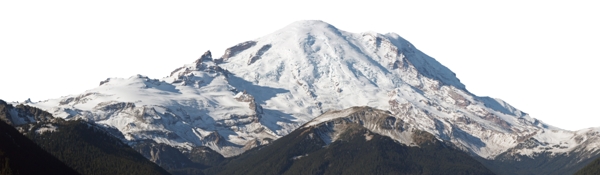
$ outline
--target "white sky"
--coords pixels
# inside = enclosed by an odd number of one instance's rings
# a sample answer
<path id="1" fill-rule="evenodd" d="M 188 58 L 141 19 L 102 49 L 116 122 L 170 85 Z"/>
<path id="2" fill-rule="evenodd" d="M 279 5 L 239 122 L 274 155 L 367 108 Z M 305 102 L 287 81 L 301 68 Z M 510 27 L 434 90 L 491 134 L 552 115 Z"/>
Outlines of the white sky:
<path id="1" fill-rule="evenodd" d="M 0 1 L 0 99 L 8 101 L 22 101 L 28 98 L 36 101 L 79 93 L 97 86 L 108 77 L 129 77 L 139 73 L 154 78 L 162 78 L 176 68 L 193 61 L 210 48 L 215 57 L 220 56 L 227 47 L 271 33 L 297 20 L 320 19 L 346 31 L 358 33 L 368 31 L 397 33 L 414 44 L 418 48 L 451 69 L 473 94 L 500 98 L 534 117 L 555 126 L 571 130 L 600 126 L 600 116 L 594 110 L 598 105 L 600 94 L 596 86 L 600 72 L 595 61 L 600 60 L 600 6 L 593 1 L 528 1 L 499 1 L 495 2 L 471 1 L 447 1 L 389 2 L 374 0 L 359 2 L 332 1 L 328 2 L 307 0 L 293 2 L 275 1 L 215 1 L 207 2 L 185 1 L 71 1 Z"/>

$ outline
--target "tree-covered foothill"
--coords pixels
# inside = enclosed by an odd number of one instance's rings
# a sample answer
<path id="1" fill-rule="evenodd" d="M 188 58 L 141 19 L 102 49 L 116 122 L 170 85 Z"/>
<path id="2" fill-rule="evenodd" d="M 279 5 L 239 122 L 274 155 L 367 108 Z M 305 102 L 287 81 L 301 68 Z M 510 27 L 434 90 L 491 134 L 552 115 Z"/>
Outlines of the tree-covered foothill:
<path id="1" fill-rule="evenodd" d="M 80 174 L 66 165 L 58 159 L 45 151 L 32 141 L 18 132 L 15 128 L 0 120 L 0 175 L 9 175 L 16 174 L 14 175 L 56 174 L 66 175 L 73 174 Z"/>
<path id="2" fill-rule="evenodd" d="M 422 135 L 415 139 L 421 139 L 419 147 L 411 147 L 400 144 L 388 137 L 372 133 L 360 126 L 356 126 L 345 131 L 338 140 L 327 145 L 317 136 L 318 132 L 306 128 L 297 130 L 277 140 L 272 144 L 265 147 L 255 149 L 229 160 L 218 167 L 208 169 L 205 174 L 259 174 L 263 175 L 276 174 L 346 174 L 350 175 L 355 174 L 359 175 L 368 174 L 453 174 L 458 175 L 475 174 L 480 175 L 493 173 L 464 152 L 451 148 L 436 140 L 430 134 L 423 132 L 416 133 Z M 365 134 L 373 135 L 367 140 Z"/>
<path id="3" fill-rule="evenodd" d="M 111 135 L 97 126 L 83 121 L 78 120 L 70 121 L 58 120 L 52 123 L 39 123 L 35 125 L 30 125 L 31 128 L 26 128 L 27 132 L 26 135 L 33 140 L 44 149 L 74 169 L 82 174 L 91 175 L 103 175 L 107 174 L 116 175 L 122 174 L 127 175 L 140 174 L 138 175 L 169 174 L 169 173 L 140 154 L 117 138 Z M 56 131 L 37 132 L 40 128 L 45 126 L 50 125 L 56 127 Z"/>

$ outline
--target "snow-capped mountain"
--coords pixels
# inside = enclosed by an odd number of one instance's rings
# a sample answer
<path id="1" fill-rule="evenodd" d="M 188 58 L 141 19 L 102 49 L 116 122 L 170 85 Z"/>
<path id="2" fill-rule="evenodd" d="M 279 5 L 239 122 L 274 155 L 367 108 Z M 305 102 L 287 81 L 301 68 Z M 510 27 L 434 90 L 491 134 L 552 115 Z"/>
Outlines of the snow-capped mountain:
<path id="1" fill-rule="evenodd" d="M 578 131 L 567 131 L 546 124 L 511 106 L 503 100 L 472 95 L 450 69 L 418 50 L 409 42 L 395 33 L 381 34 L 373 32 L 357 33 L 346 32 L 322 21 L 298 21 L 268 35 L 230 47 L 223 56 L 214 59 L 209 51 L 194 62 L 174 70 L 166 78 L 154 79 L 140 75 L 124 78 L 110 78 L 101 82 L 100 86 L 78 95 L 72 95 L 46 101 L 26 104 L 47 110 L 56 116 L 68 119 L 79 118 L 115 127 L 130 141 L 149 139 L 188 150 L 196 146 L 207 146 L 226 156 L 233 156 L 259 145 L 263 145 L 288 133 L 323 113 L 358 106 L 368 106 L 389 111 L 413 127 L 427 132 L 473 155 L 488 159 L 507 153 L 529 156 L 544 153 L 558 154 L 576 152 L 586 152 L 591 157 L 598 155 L 599 129 L 589 129 Z"/>

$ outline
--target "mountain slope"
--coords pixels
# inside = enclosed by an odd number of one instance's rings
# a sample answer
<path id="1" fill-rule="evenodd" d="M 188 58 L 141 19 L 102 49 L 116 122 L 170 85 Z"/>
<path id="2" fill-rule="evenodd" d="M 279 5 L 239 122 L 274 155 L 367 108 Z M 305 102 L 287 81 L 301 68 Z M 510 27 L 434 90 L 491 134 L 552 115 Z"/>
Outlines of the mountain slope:
<path id="1" fill-rule="evenodd" d="M 11 112 L 0 113 L 0 117 L 4 120 L 17 121 L 24 117 L 31 119 L 26 123 L 22 123 L 16 127 L 39 146 L 81 174 L 159 174 L 170 174 L 141 155 L 113 135 L 107 132 L 106 128 L 92 124 L 79 120 L 66 121 L 59 118 L 54 118 L 48 113 L 36 108 L 22 105 L 15 107 L 0 100 L 0 110 L 9 111 Z M 21 155 L 35 162 L 36 156 L 28 157 L 23 152 L 16 155 Z"/>
<path id="2" fill-rule="evenodd" d="M 595 160 L 588 164 L 583 168 L 579 170 L 574 174 L 576 175 L 593 175 L 600 174 L 600 158 L 595 159 Z"/>
<path id="3" fill-rule="evenodd" d="M 168 172 L 150 161 L 112 135 L 105 133 L 102 129 L 82 121 L 67 121 L 63 122 L 46 123 L 41 125 L 35 125 L 30 128 L 25 127 L 25 130 L 30 130 L 25 134 L 46 150 L 54 155 L 59 159 L 83 174 L 143 174 L 147 175 L 152 174 L 169 174 Z M 40 132 L 49 127 L 57 128 L 57 131 L 52 131 Z"/>
<path id="4" fill-rule="evenodd" d="M 492 170 L 499 174 L 538 174 L 553 175 L 572 174 L 580 169 L 595 159 L 600 156 L 598 149 L 600 141 L 598 137 L 600 133 L 598 128 L 589 128 L 573 132 L 562 130 L 544 130 L 532 137 L 525 140 L 514 147 L 495 157 L 495 159 L 481 159 L 481 162 Z"/>
<path id="5" fill-rule="evenodd" d="M 406 127 L 400 120 L 390 123 L 390 119 L 395 118 L 386 112 L 367 107 L 357 107 L 337 112 L 344 115 L 339 118 L 301 128 L 277 140 L 272 144 L 243 154 L 223 166 L 220 174 L 494 174 L 468 155 L 461 151 L 451 148 L 436 140 L 434 136 L 428 133 L 420 131 L 407 131 L 413 133 L 409 139 L 418 146 L 404 145 L 388 137 L 367 129 L 366 125 L 375 124 L 399 128 Z M 327 113 L 315 119 L 327 117 Z M 335 135 L 334 139 L 326 135 Z"/>
<path id="6" fill-rule="evenodd" d="M 550 152 L 544 152 L 546 153 L 541 153 L 531 156 L 516 155 L 510 156 L 504 154 L 493 160 L 480 159 L 480 162 L 493 171 L 499 174 L 514 175 L 514 174 L 531 175 L 558 175 L 573 174 L 578 171 L 591 162 L 600 155 L 594 154 L 584 154 L 577 152 L 570 154 L 554 154 Z M 591 158 L 581 159 L 581 157 L 587 157 L 592 156 Z"/>
<path id="7" fill-rule="evenodd" d="M 135 141 L 150 139 L 158 143 L 164 143 L 175 147 L 189 150 L 197 146 L 207 146 L 225 155 L 234 155 L 243 152 L 243 148 L 246 144 L 265 143 L 278 137 L 275 133 L 261 125 L 259 121 L 260 106 L 256 105 L 252 96 L 228 84 L 229 73 L 217 66 L 212 60 L 211 52 L 207 52 L 193 64 L 189 64 L 177 69 L 168 77 L 162 80 L 151 79 L 140 75 L 131 77 L 127 79 L 112 78 L 102 82 L 99 87 L 77 96 L 71 96 L 28 105 L 40 107 L 51 112 L 56 116 L 69 120 L 76 119 L 88 120 L 114 127 L 121 131 L 127 140 Z"/>
<path id="8" fill-rule="evenodd" d="M 14 128 L 3 121 L 0 121 L 0 174 L 4 175 L 15 174 L 80 174 L 41 148 L 32 141 L 25 137 Z"/>

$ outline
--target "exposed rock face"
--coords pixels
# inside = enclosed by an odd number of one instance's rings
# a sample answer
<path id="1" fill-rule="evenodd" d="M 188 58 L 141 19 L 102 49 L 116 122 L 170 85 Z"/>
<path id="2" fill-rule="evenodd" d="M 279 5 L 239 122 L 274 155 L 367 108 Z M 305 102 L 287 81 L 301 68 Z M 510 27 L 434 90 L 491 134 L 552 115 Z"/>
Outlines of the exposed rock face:
<path id="1" fill-rule="evenodd" d="M 197 64 L 199 68 L 200 67 L 199 64 L 200 66 L 202 62 L 209 61 L 213 61 L 212 55 L 210 51 L 211 50 L 207 51 L 199 58 L 199 59 L 194 62 L 195 64 L 196 62 L 196 66 Z"/>
<path id="2" fill-rule="evenodd" d="M 263 54 L 268 51 L 271 47 L 271 45 L 269 44 L 265 45 L 263 45 L 256 53 L 251 55 L 249 61 L 248 60 L 248 65 L 249 65 L 260 59 Z"/>
<path id="3" fill-rule="evenodd" d="M 330 111 L 307 123 L 302 127 L 309 128 L 315 128 L 319 136 L 323 140 L 328 144 L 339 139 L 340 132 L 347 132 L 347 127 L 351 127 L 355 125 L 359 125 L 366 128 L 375 133 L 385 136 L 387 136 L 401 143 L 408 145 L 417 145 L 418 140 L 414 140 L 412 135 L 415 129 L 401 119 L 393 115 L 388 111 L 381 110 L 369 107 L 354 107 L 338 111 Z"/>
<path id="4" fill-rule="evenodd" d="M 66 98 L 60 101 L 59 105 L 65 105 L 70 103 L 75 105 L 77 104 L 81 104 L 85 103 L 89 100 L 91 99 L 85 97 L 89 97 L 91 95 L 95 95 L 92 93 L 84 93 L 86 94 L 82 94 L 76 97 L 72 97 Z"/>
<path id="5" fill-rule="evenodd" d="M 180 83 L 185 86 L 189 85 L 194 87 L 199 88 L 205 85 L 211 81 L 210 77 L 201 77 L 197 76 L 194 72 L 198 71 L 209 74 L 212 74 L 211 77 L 222 76 L 227 77 L 230 73 L 226 70 L 217 65 L 213 59 L 210 51 L 206 51 L 199 59 L 195 61 L 193 65 L 188 65 L 178 68 L 171 72 L 169 77 L 175 79 L 170 82 L 176 84 Z"/>
<path id="6" fill-rule="evenodd" d="M 256 102 L 253 96 L 249 94 L 245 91 L 243 91 L 235 97 L 236 100 L 242 102 L 248 102 L 249 104 L 249 109 L 253 110 L 255 115 L 258 115 L 263 114 L 263 110 L 261 106 L 256 104 Z M 254 122 L 258 122 L 259 119 Z"/>
<path id="7" fill-rule="evenodd" d="M 211 132 L 211 133 L 203 137 L 203 139 L 204 141 L 219 145 L 225 145 L 227 141 L 217 132 Z"/>
<path id="8" fill-rule="evenodd" d="M 105 103 L 101 103 L 97 105 L 94 109 L 109 112 L 114 112 L 118 110 L 123 110 L 123 109 L 127 110 L 128 109 L 132 109 L 136 107 L 134 103 L 126 102 L 107 102 Z"/>
<path id="9" fill-rule="evenodd" d="M 226 159 L 222 156 L 222 155 L 207 147 L 195 147 L 190 151 L 185 153 L 190 159 L 191 161 L 204 165 L 213 166 L 217 165 Z"/>
<path id="10" fill-rule="evenodd" d="M 195 163 L 191 161 L 188 157 L 181 153 L 181 151 L 175 148 L 165 144 L 161 144 L 150 141 L 138 143 L 133 148 L 151 161 L 166 169 L 167 170 L 171 170 L 190 167 L 195 165 Z"/>
<path id="11" fill-rule="evenodd" d="M 252 47 L 256 45 L 256 41 L 245 41 L 247 42 L 240 43 L 234 46 L 227 49 L 226 48 L 224 55 L 218 60 L 221 62 L 226 61 L 230 58 L 235 56 L 239 53 Z"/>
<path id="12" fill-rule="evenodd" d="M 110 78 L 108 78 L 105 80 L 100 82 L 99 84 L 100 86 L 104 84 L 109 82 L 110 80 Z"/>

